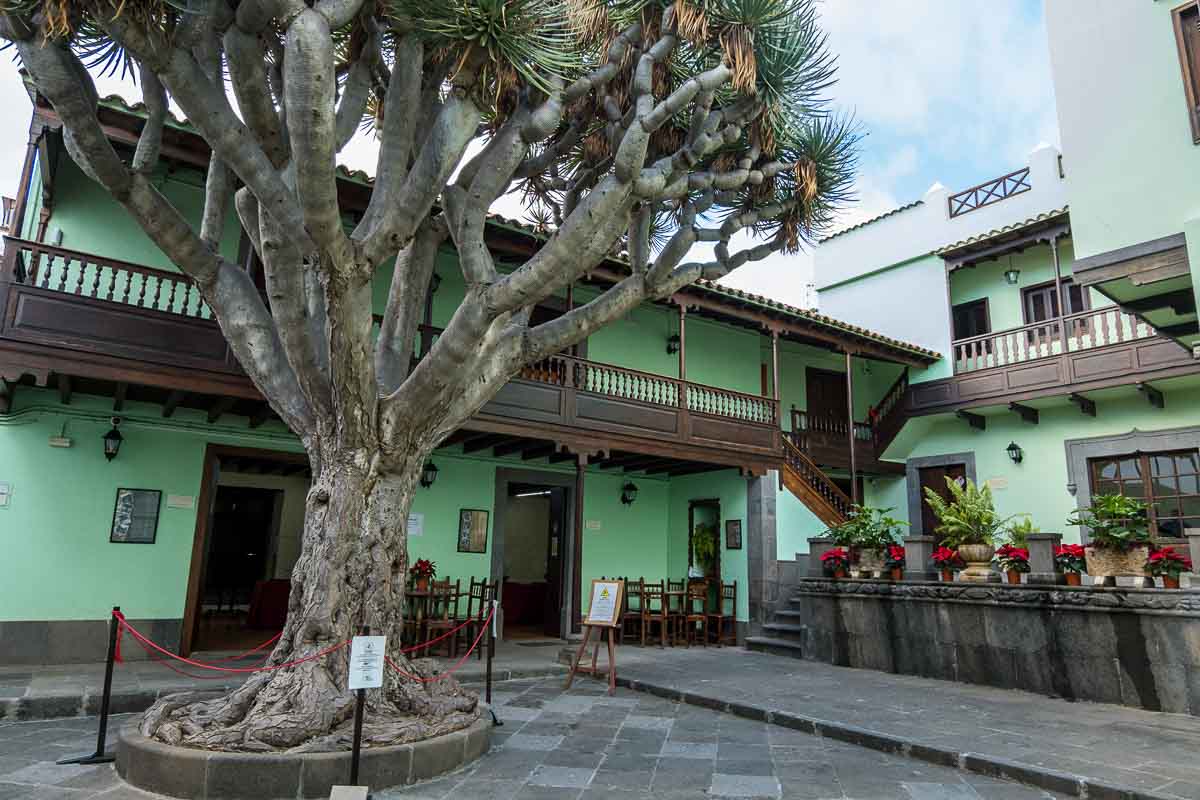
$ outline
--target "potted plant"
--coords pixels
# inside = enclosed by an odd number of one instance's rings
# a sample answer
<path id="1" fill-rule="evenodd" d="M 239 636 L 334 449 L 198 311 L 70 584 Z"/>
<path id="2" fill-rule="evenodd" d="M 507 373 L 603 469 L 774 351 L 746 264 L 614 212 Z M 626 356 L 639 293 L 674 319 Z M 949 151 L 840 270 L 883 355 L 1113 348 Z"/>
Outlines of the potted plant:
<path id="1" fill-rule="evenodd" d="M 692 577 L 702 578 L 710 574 L 716 562 L 716 558 L 718 542 L 718 526 L 713 523 L 699 523 L 694 526 L 692 542 L 694 564 L 700 568 L 700 574 Z"/>
<path id="2" fill-rule="evenodd" d="M 1089 507 L 1075 512 L 1066 520 L 1069 525 L 1087 527 L 1090 531 L 1090 541 L 1085 547 L 1085 559 L 1088 573 L 1097 579 L 1122 576 L 1145 577 L 1151 542 L 1147 518 L 1148 506 L 1139 500 L 1118 494 L 1097 495 Z"/>
<path id="3" fill-rule="evenodd" d="M 966 564 L 961 576 L 964 581 L 985 582 L 992 579 L 991 561 L 995 553 L 994 544 L 998 535 L 1006 529 L 1012 518 L 1001 518 L 995 511 L 990 486 L 977 487 L 971 480 L 965 480 L 961 486 L 955 479 L 947 477 L 945 481 L 952 499 L 948 502 L 930 489 L 925 489 L 926 500 L 940 522 L 936 530 L 942 537 L 942 545 L 956 549 Z"/>
<path id="4" fill-rule="evenodd" d="M 905 548 L 901 545 L 897 545 L 893 544 L 888 546 L 885 558 L 885 567 L 889 572 L 891 580 L 900 582 L 903 578 L 903 571 L 905 566 L 906 556 Z"/>
<path id="5" fill-rule="evenodd" d="M 1009 584 L 1021 584 L 1021 574 L 1029 571 L 1029 553 L 1028 549 L 1010 544 L 1005 544 L 996 550 L 996 558 L 1001 571 L 1005 573 Z"/>
<path id="6" fill-rule="evenodd" d="M 857 566 L 859 577 L 872 577 L 874 573 L 884 570 L 886 548 L 897 543 L 900 527 L 907 523 L 887 515 L 893 508 L 880 509 L 867 506 L 855 505 L 846 521 L 829 529 L 827 533 L 838 545 L 847 548 L 851 566 Z"/>
<path id="7" fill-rule="evenodd" d="M 933 551 L 931 559 L 940 573 L 942 582 L 952 582 L 954 573 L 964 565 L 957 551 L 945 546 L 939 546 Z"/>
<path id="8" fill-rule="evenodd" d="M 837 547 L 824 552 L 820 557 L 824 569 L 827 575 L 837 579 L 846 577 L 850 562 L 849 554 L 845 548 Z"/>
<path id="9" fill-rule="evenodd" d="M 1032 522 L 1032 518 L 1028 515 L 1024 515 L 1024 517 L 1018 521 L 1011 524 L 1008 529 L 1008 533 L 1009 543 L 1020 548 L 1027 548 L 1027 536 L 1031 534 L 1040 533 L 1041 529 Z"/>
<path id="10" fill-rule="evenodd" d="M 1164 589 L 1180 589 L 1179 576 L 1183 572 L 1192 570 L 1192 563 L 1188 557 L 1176 552 L 1173 547 L 1167 546 L 1156 550 L 1149 555 L 1146 565 L 1147 571 L 1153 576 L 1162 578 Z"/>
<path id="11" fill-rule="evenodd" d="M 428 591 L 430 581 L 436 576 L 436 564 L 428 559 L 418 559 L 412 566 L 409 571 L 414 583 L 414 590 L 420 592 Z"/>
<path id="12" fill-rule="evenodd" d="M 1054 550 L 1054 561 L 1057 569 L 1065 575 L 1067 585 L 1074 586 L 1081 586 L 1081 574 L 1085 569 L 1085 549 L 1082 545 L 1069 544 L 1056 546 Z"/>

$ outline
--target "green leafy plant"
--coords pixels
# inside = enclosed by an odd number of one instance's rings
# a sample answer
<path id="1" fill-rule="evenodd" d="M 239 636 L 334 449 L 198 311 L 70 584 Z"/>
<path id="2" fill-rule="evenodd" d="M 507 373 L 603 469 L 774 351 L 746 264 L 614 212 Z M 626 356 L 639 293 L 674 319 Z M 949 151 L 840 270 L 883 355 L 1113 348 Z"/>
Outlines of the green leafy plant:
<path id="1" fill-rule="evenodd" d="M 1020 548 L 1027 548 L 1027 536 L 1031 534 L 1041 533 L 1041 529 L 1033 523 L 1031 516 L 1024 515 L 1020 520 L 1012 523 L 1008 528 L 1007 535 L 1010 544 Z"/>
<path id="2" fill-rule="evenodd" d="M 694 526 L 692 544 L 694 561 L 699 566 L 706 569 L 714 564 L 718 538 L 717 526 L 710 523 L 699 523 Z"/>
<path id="3" fill-rule="evenodd" d="M 888 516 L 892 508 L 882 509 L 859 505 L 855 505 L 846 521 L 829 529 L 827 533 L 838 545 L 855 548 L 859 550 L 882 550 L 898 541 L 900 529 L 908 524 L 903 521 Z"/>
<path id="4" fill-rule="evenodd" d="M 940 523 L 936 530 L 943 540 L 943 544 L 951 548 L 974 544 L 994 545 L 997 539 L 1008 527 L 1014 517 L 1001 518 L 995 510 L 990 486 L 980 487 L 968 479 L 960 486 L 956 480 L 947 477 L 945 481 L 952 498 L 949 503 L 930 489 L 925 489 L 926 500 Z"/>
<path id="5" fill-rule="evenodd" d="M 1134 498 L 1119 494 L 1096 495 L 1089 507 L 1078 510 L 1067 518 L 1067 525 L 1085 527 L 1090 530 L 1090 545 L 1099 548 L 1109 548 L 1125 552 L 1137 546 L 1149 544 L 1151 540 L 1149 529 L 1147 504 Z"/>

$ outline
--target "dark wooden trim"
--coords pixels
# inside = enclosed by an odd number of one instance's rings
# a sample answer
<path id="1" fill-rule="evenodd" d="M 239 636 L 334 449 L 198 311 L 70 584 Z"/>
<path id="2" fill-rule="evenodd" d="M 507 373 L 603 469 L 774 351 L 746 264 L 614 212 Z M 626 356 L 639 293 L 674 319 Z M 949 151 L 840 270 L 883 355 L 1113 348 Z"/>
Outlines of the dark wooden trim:
<path id="1" fill-rule="evenodd" d="M 1015 195 L 1030 191 L 1031 187 L 1029 182 L 1030 168 L 1027 166 L 947 196 L 948 212 L 951 219 L 1001 201 Z"/>
<path id="2" fill-rule="evenodd" d="M 113 412 L 119 412 L 123 410 L 126 399 L 128 387 L 128 383 L 121 381 L 117 381 L 114 389 L 113 406 Z"/>
<path id="3" fill-rule="evenodd" d="M 179 390 L 172 390 L 162 405 L 162 414 L 163 418 L 168 418 L 172 416 L 178 407 L 186 397 L 186 392 Z"/>
<path id="4" fill-rule="evenodd" d="M 1165 408 L 1165 399 L 1162 392 L 1148 383 L 1144 382 L 1140 382 L 1136 384 L 1136 389 L 1145 396 L 1148 402 L 1152 407 L 1160 409 Z"/>
<path id="5" fill-rule="evenodd" d="M 214 424 L 226 413 L 232 409 L 236 402 L 234 398 L 226 397 L 218 397 L 211 405 L 207 414 L 207 420 L 209 424 Z"/>
<path id="6" fill-rule="evenodd" d="M 847 448 L 849 455 L 849 464 L 851 488 L 851 500 L 854 505 L 859 505 L 860 495 L 858 489 L 857 440 L 855 434 L 853 375 L 853 365 L 851 352 L 846 351 L 844 355 L 845 361 L 845 376 L 847 403 L 846 415 L 847 423 Z"/>
<path id="7" fill-rule="evenodd" d="M 984 297 L 953 304 L 951 307 L 951 340 L 956 341 L 965 338 L 973 338 L 970 336 L 960 337 L 958 332 L 955 328 L 955 317 L 958 309 L 976 305 L 982 304 L 984 311 L 985 326 L 987 330 L 979 334 L 972 334 L 972 336 L 980 336 L 992 333 L 992 326 L 990 316 L 990 301 L 988 297 Z"/>
<path id="8" fill-rule="evenodd" d="M 959 410 L 955 412 L 956 416 L 965 421 L 973 428 L 979 430 L 986 430 L 986 418 L 980 415 L 963 410 Z"/>
<path id="9" fill-rule="evenodd" d="M 1008 405 L 1009 410 L 1017 413 L 1024 422 L 1035 425 L 1039 424 L 1039 411 L 1035 408 L 1017 403 L 1013 402 Z"/>
<path id="10" fill-rule="evenodd" d="M 1023 325 L 1043 324 L 1069 315 L 1092 310 L 1088 288 L 1078 284 L 1070 277 L 1063 277 L 1061 281 L 1051 280 L 1020 288 L 1020 300 L 1022 313 Z M 1059 307 L 1059 315 L 1042 320 L 1029 320 L 1028 307 L 1026 301 L 1027 296 L 1031 293 L 1043 290 L 1054 287 Z M 1080 287 L 1084 308 L 1076 310 L 1067 310 L 1065 305 L 1068 295 L 1066 294 L 1072 284 Z"/>
<path id="11" fill-rule="evenodd" d="M 576 455 L 574 496 L 574 545 L 572 549 L 571 630 L 574 634 L 581 630 L 582 608 L 581 585 L 582 587 L 581 575 L 583 540 L 585 485 L 585 469 L 588 459 L 587 455 L 581 453 Z"/>
<path id="12" fill-rule="evenodd" d="M 59 400 L 61 404 L 66 405 L 70 404 L 72 397 L 72 385 L 70 376 L 65 374 L 59 374 L 57 377 L 57 387 L 59 395 Z"/>
<path id="13" fill-rule="evenodd" d="M 462 453 L 468 454 L 488 449 L 494 445 L 506 440 L 505 436 L 494 434 L 484 434 L 464 442 L 462 446 Z"/>
<path id="14" fill-rule="evenodd" d="M 1065 221 L 1067 213 L 1046 220 L 1041 220 L 1026 227 L 1023 232 L 1011 232 L 980 242 L 973 242 L 957 248 L 939 250 L 949 273 L 964 268 L 971 268 L 985 262 L 997 260 L 1002 256 L 1028 249 L 1041 244 L 1047 244 L 1062 236 L 1069 235 L 1070 229 L 1069 223 Z"/>
<path id="15" fill-rule="evenodd" d="M 1180 274 L 1188 272 L 1185 234 L 1181 232 L 1138 243 L 1080 259 L 1075 260 L 1072 265 L 1072 275 L 1081 285 L 1088 286 L 1122 277 L 1137 270 L 1137 262 L 1152 259 L 1157 256 L 1173 256 L 1172 251 L 1179 251 L 1183 257 L 1183 263 Z"/>
<path id="16" fill-rule="evenodd" d="M 498 458 L 502 458 L 516 453 L 520 453 L 530 445 L 526 440 L 520 438 L 501 442 L 495 445 L 492 450 L 493 457 Z"/>
<path id="17" fill-rule="evenodd" d="M 1081 413 L 1088 416 L 1096 417 L 1097 413 L 1096 403 L 1092 400 L 1078 393 L 1072 393 L 1067 396 L 1069 401 L 1079 406 Z"/>
<path id="18" fill-rule="evenodd" d="M 250 416 L 248 420 L 248 426 L 252 429 L 256 429 L 262 425 L 274 415 L 274 411 L 269 404 L 264 402 L 255 413 Z"/>
<path id="19" fill-rule="evenodd" d="M 1175 338 L 1185 337 L 1200 334 L 1200 321 L 1194 320 L 1192 321 L 1179 323 L 1157 327 L 1157 330 L 1163 335 Z"/>
<path id="20" fill-rule="evenodd" d="M 197 499 L 197 510 L 187 584 L 179 653 L 186 657 L 191 653 L 199 620 L 199 610 L 204 557 L 207 546 L 211 501 L 216 489 L 214 482 L 214 472 L 218 465 L 217 445 L 210 444 L 206 445 L 202 466 L 202 474 L 199 493 Z"/>
<path id="21" fill-rule="evenodd" d="M 1121 307 L 1125 310 L 1133 313 L 1142 314 L 1165 308 L 1169 308 L 1179 316 L 1196 312 L 1196 304 L 1195 295 L 1192 288 L 1176 290 L 1140 298 L 1120 302 Z"/>
<path id="22" fill-rule="evenodd" d="M 1197 0 L 1191 0 L 1172 9 L 1171 14 L 1187 107 L 1188 117 L 1194 144 L 1200 144 L 1200 86 L 1197 86 L 1196 76 L 1200 71 L 1200 53 L 1190 52 L 1187 43 L 1184 30 L 1184 14 L 1197 9 Z"/>
<path id="23" fill-rule="evenodd" d="M 522 460 L 533 460 L 548 457 L 555 452 L 556 446 L 552 443 L 546 443 L 544 444 L 536 444 L 530 447 L 528 445 L 521 453 Z"/>
<path id="24" fill-rule="evenodd" d="M 0 414 L 8 414 L 11 410 L 13 398 L 15 391 L 15 386 L 0 376 Z"/>

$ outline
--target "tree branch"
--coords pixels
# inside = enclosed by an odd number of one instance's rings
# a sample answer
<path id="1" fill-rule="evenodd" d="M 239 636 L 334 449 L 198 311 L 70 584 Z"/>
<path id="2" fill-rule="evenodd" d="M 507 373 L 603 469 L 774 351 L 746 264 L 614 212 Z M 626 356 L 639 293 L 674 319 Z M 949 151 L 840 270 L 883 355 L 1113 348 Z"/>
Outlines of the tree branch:
<path id="1" fill-rule="evenodd" d="M 439 248 L 449 232 L 444 217 L 439 215 L 421 226 L 408 247 L 399 253 L 396 258 L 387 302 L 375 351 L 376 373 L 381 395 L 390 395 L 398 388 L 410 371 L 417 331 L 421 322 L 432 276 L 435 270 Z"/>
<path id="2" fill-rule="evenodd" d="M 139 136 L 131 167 L 135 172 L 146 173 L 153 171 L 158 161 L 168 103 L 165 89 L 152 70 L 139 63 L 138 65 L 143 101 L 147 111 L 147 120 Z"/>

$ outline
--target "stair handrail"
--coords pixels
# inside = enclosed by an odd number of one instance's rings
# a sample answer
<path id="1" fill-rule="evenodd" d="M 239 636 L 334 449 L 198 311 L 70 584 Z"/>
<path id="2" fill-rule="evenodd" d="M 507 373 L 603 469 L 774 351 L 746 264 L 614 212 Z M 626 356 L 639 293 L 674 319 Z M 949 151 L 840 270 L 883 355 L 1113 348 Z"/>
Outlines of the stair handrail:
<path id="1" fill-rule="evenodd" d="M 782 437 L 784 445 L 784 459 L 786 464 L 837 513 L 844 519 L 848 518 L 853 508 L 853 502 L 824 472 L 815 462 L 794 443 L 789 436 Z"/>
<path id="2" fill-rule="evenodd" d="M 909 371 L 906 366 L 875 407 L 876 417 L 873 421 L 874 444 L 877 458 L 902 428 L 907 415 L 904 398 L 908 388 Z"/>

